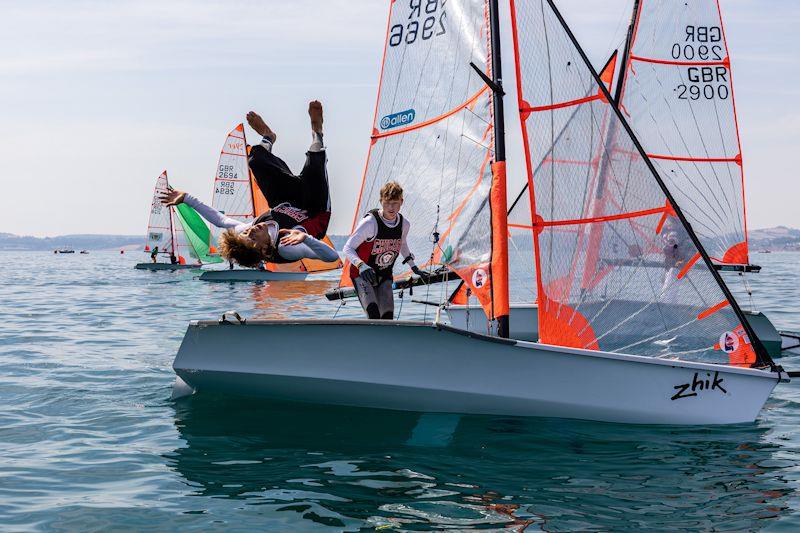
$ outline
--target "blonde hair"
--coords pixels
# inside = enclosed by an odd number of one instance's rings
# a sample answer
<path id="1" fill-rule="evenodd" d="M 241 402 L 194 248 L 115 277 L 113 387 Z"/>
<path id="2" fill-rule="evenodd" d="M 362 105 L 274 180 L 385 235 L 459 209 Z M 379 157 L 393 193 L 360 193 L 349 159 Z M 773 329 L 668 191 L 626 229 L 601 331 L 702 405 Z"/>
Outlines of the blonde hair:
<path id="1" fill-rule="evenodd" d="M 403 188 L 398 182 L 394 181 L 389 181 L 381 187 L 380 192 L 380 201 L 394 201 L 403 199 Z"/>
<path id="2" fill-rule="evenodd" d="M 261 262 L 270 260 L 272 254 L 274 250 L 274 246 L 269 246 L 267 250 L 260 248 L 255 242 L 231 229 L 228 230 L 220 236 L 220 253 L 225 259 L 235 262 L 241 266 L 247 268 L 257 268 Z"/>

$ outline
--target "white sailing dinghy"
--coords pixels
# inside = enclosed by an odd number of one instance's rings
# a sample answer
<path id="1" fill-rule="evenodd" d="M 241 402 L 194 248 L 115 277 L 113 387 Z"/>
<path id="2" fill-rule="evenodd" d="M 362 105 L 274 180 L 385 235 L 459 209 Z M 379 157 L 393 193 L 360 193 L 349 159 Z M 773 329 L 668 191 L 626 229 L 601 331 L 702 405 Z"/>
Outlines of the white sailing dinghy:
<path id="1" fill-rule="evenodd" d="M 511 3 L 520 107 L 530 189 L 528 226 L 535 254 L 540 343 L 508 339 L 508 267 L 504 129 L 497 0 L 450 0 L 428 4 L 392 2 L 374 127 L 358 212 L 375 203 L 381 182 L 398 179 L 406 189 L 404 212 L 412 222 L 411 249 L 417 252 L 434 241 L 433 264 L 445 264 L 469 288 L 498 327 L 499 337 L 479 335 L 438 323 L 349 320 L 247 321 L 241 318 L 191 322 L 173 365 L 179 378 L 175 390 L 217 391 L 295 401 L 421 411 L 566 417 L 628 423 L 713 424 L 748 422 L 755 418 L 776 384 L 789 378 L 772 361 L 719 276 L 709 256 L 551 0 L 518 0 Z M 664 259 L 657 228 L 663 213 L 671 212 L 702 258 L 681 274 L 651 266 Z M 593 164 L 609 166 L 605 185 L 590 170 Z M 549 164 L 534 171 L 532 163 L 551 151 Z M 581 282 L 586 271 L 592 274 L 589 287 Z"/>
<path id="2" fill-rule="evenodd" d="M 215 176 L 212 206 L 229 217 L 246 222 L 250 221 L 269 209 L 269 205 L 257 185 L 248 165 L 248 147 L 243 124 L 241 123 L 229 132 L 222 148 Z M 341 268 L 341 262 L 329 263 L 307 259 L 296 263 L 286 264 L 267 264 L 265 270 L 237 268 L 220 270 L 206 270 L 199 278 L 204 281 L 296 281 L 305 279 L 309 273 L 321 272 Z M 212 230 L 212 242 L 218 242 L 223 230 L 215 227 Z M 324 241 L 333 247 L 329 239 L 325 237 Z"/>
<path id="3" fill-rule="evenodd" d="M 160 195 L 169 189 L 167 172 L 165 169 L 157 179 L 152 199 L 147 231 L 147 240 L 143 251 L 149 253 L 158 248 L 157 256 L 165 257 L 168 262 L 147 262 L 137 263 L 134 268 L 141 270 L 174 270 L 196 268 L 200 266 L 187 264 L 186 260 L 180 261 L 176 245 L 174 214 L 173 209 L 162 204 L 160 200 Z M 175 263 L 170 262 L 173 256 L 177 262 Z"/>

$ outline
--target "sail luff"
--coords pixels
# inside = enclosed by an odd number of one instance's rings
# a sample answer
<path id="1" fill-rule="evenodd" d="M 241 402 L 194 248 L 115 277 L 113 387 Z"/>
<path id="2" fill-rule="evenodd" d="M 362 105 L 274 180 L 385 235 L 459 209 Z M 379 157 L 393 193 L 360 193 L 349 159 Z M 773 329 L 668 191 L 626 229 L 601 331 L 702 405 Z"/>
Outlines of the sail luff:
<path id="1" fill-rule="evenodd" d="M 495 152 L 492 167 L 492 180 L 490 196 L 490 218 L 492 230 L 491 259 L 491 277 L 493 318 L 497 320 L 499 337 L 509 337 L 509 270 L 508 225 L 504 107 L 502 84 L 502 67 L 498 0 L 489 0 L 489 11 L 488 38 L 490 50 L 490 61 L 493 81 L 500 90 L 492 94 L 493 111 L 492 116 L 494 125 L 493 132 Z"/>
<path id="2" fill-rule="evenodd" d="M 668 201 L 675 215 L 681 223 L 688 236 L 702 257 L 703 261 L 739 320 L 754 348 L 757 358 L 757 363 L 774 367 L 774 363 L 750 324 L 748 320 L 719 274 L 700 240 L 664 182 L 633 131 L 609 93 L 608 89 L 602 81 L 558 9 L 553 0 L 546 0 L 555 16 L 588 70 L 595 82 L 608 100 L 610 106 L 629 137 L 642 160 Z"/>

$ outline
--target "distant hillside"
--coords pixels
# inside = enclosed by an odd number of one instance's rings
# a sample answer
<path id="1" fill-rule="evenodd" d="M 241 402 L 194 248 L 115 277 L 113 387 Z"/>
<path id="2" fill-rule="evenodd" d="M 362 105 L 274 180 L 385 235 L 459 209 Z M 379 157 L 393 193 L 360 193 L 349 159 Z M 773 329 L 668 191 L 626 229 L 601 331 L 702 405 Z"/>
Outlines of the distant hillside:
<path id="1" fill-rule="evenodd" d="M 767 250 L 774 251 L 800 251 L 800 230 L 783 226 L 779 226 L 774 228 L 751 230 L 749 233 L 749 246 L 750 250 L 755 251 Z"/>
<path id="2" fill-rule="evenodd" d="M 132 245 L 141 245 L 145 240 L 144 236 L 116 235 L 96 235 L 82 234 L 40 238 L 28 236 L 19 236 L 8 233 L 0 233 L 0 251 L 51 251 L 63 247 L 71 247 L 76 250 L 92 250 L 115 249 Z"/>
<path id="3" fill-rule="evenodd" d="M 0 250 L 12 250 L 49 251 L 66 246 L 79 250 L 84 249 L 92 250 L 115 249 L 142 245 L 145 240 L 144 236 L 118 235 L 95 235 L 83 234 L 41 238 L 26 236 L 19 236 L 8 233 L 0 233 Z M 752 251 L 768 250 L 775 251 L 800 251 L 800 229 L 789 228 L 784 226 L 779 226 L 774 228 L 751 230 L 749 234 L 750 247 Z M 348 235 L 329 235 L 331 240 L 337 250 L 342 250 Z"/>

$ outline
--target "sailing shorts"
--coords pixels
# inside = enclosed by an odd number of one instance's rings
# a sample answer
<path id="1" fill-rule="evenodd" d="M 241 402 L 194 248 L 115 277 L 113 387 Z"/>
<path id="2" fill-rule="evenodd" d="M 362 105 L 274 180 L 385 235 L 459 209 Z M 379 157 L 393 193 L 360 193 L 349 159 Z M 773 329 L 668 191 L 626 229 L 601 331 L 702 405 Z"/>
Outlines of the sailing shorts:
<path id="1" fill-rule="evenodd" d="M 369 319 L 381 319 L 392 320 L 394 317 L 394 301 L 392 289 L 393 280 L 390 278 L 381 279 L 375 287 L 358 276 L 352 280 L 360 302 Z"/>

